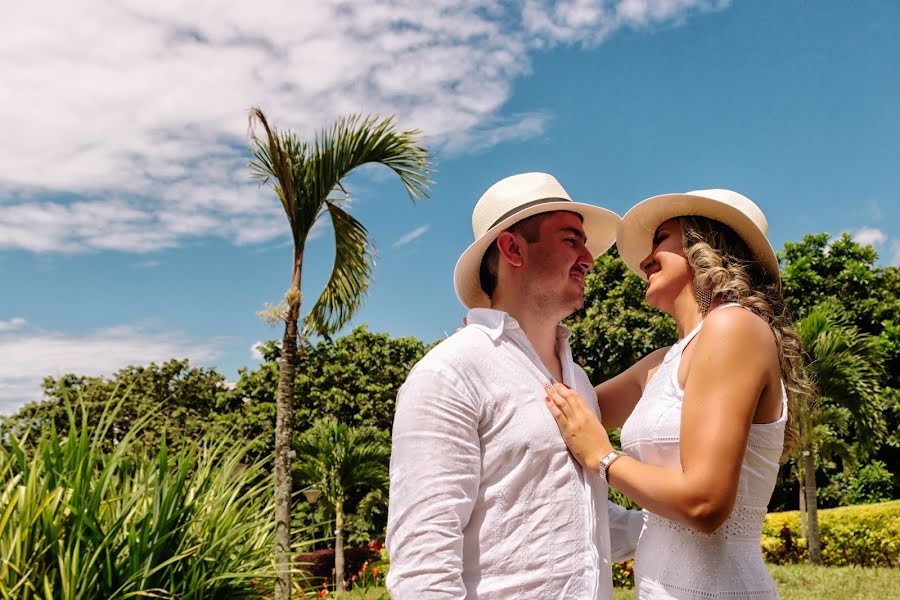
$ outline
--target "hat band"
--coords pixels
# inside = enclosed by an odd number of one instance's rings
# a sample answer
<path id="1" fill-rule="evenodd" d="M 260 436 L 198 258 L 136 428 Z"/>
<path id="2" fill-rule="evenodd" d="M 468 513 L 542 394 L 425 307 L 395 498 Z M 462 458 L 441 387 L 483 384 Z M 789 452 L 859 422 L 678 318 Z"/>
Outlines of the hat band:
<path id="1" fill-rule="evenodd" d="M 522 204 L 507 212 L 494 221 L 488 229 L 489 230 L 496 226 L 501 222 L 514 215 L 522 211 L 541 204 L 563 201 L 571 202 L 571 200 L 565 198 L 552 197 L 548 198 L 543 198 Z"/>

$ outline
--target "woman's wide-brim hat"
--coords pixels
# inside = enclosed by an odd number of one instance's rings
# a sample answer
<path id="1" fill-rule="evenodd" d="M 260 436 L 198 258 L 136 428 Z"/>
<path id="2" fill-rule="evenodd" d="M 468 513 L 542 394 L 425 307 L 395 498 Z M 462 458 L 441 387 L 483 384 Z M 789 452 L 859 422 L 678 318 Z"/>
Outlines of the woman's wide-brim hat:
<path id="1" fill-rule="evenodd" d="M 723 223 L 732 229 L 746 244 L 767 275 L 775 280 L 779 279 L 779 266 L 776 254 L 768 239 L 768 223 L 761 209 L 750 199 L 734 191 L 722 189 L 710 189 L 681 193 L 658 195 L 642 201 L 629 210 L 618 225 L 616 245 L 620 256 L 632 270 L 643 277 L 640 264 L 650 253 L 654 236 L 658 227 L 669 219 L 685 216 L 701 216 Z"/>
<path id="2" fill-rule="evenodd" d="M 537 214 L 556 211 L 568 211 L 578 214 L 582 217 L 587 249 L 595 257 L 603 253 L 614 243 L 619 216 L 613 212 L 597 206 L 573 202 L 567 192 L 555 178 L 549 174 L 533 172 L 508 177 L 492 185 L 481 197 L 473 210 L 472 224 L 475 241 L 461 255 L 455 267 L 454 278 L 455 289 L 462 304 L 468 308 L 488 308 L 492 303 L 480 286 L 480 267 L 485 252 L 501 233 L 521 220 Z"/>

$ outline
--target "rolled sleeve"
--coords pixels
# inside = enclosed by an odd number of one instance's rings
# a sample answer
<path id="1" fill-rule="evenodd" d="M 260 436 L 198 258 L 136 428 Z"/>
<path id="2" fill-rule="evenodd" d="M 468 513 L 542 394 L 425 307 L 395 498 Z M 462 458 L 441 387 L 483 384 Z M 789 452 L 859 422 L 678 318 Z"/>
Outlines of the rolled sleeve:
<path id="1" fill-rule="evenodd" d="M 472 512 L 478 492 L 480 477 L 481 451 L 479 436 L 479 408 L 476 400 L 444 373 L 416 369 L 402 387 L 398 396 L 393 429 L 387 543 L 391 564 L 387 580 L 388 590 L 394 599 L 427 599 L 465 598 L 467 593 L 463 579 L 463 533 Z"/>
<path id="2" fill-rule="evenodd" d="M 609 523 L 611 559 L 614 563 L 632 559 L 635 553 L 639 537 L 643 527 L 643 515 L 642 511 L 629 510 L 617 504 L 607 501 Z"/>

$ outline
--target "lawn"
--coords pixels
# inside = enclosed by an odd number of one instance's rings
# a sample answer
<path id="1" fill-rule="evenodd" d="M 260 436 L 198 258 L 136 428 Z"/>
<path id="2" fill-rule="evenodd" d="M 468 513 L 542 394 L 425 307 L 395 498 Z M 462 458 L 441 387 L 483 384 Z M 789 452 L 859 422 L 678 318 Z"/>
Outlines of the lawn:
<path id="1" fill-rule="evenodd" d="M 814 567 L 810 565 L 798 565 L 776 566 L 770 565 L 770 571 L 775 582 L 782 600 L 832 600 L 836 598 L 843 600 L 880 600 L 897 597 L 900 586 L 900 568 Z M 368 589 L 368 595 L 350 592 L 336 596 L 347 600 L 358 599 L 382 600 L 388 598 L 383 588 Z M 617 588 L 614 593 L 613 600 L 630 600 L 634 598 L 634 590 Z"/>
<path id="2" fill-rule="evenodd" d="M 811 565 L 789 565 L 783 566 L 769 565 L 769 569 L 782 600 L 833 600 L 838 597 L 842 600 L 880 600 L 897 597 L 900 586 L 900 569 L 894 568 L 827 567 L 815 567 Z M 629 600 L 634 598 L 634 590 L 616 588 L 613 600 Z"/>

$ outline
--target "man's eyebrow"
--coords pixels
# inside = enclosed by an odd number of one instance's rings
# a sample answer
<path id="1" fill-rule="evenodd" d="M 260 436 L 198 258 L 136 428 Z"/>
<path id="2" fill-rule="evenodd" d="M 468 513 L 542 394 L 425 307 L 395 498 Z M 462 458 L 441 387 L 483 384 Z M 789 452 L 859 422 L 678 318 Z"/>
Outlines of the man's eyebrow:
<path id="1" fill-rule="evenodd" d="M 582 240 L 582 242 L 586 242 L 587 238 L 583 231 L 580 230 L 573 227 L 566 227 L 561 229 L 562 232 L 567 232 L 572 234 Z"/>

